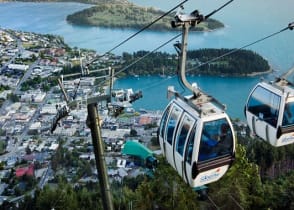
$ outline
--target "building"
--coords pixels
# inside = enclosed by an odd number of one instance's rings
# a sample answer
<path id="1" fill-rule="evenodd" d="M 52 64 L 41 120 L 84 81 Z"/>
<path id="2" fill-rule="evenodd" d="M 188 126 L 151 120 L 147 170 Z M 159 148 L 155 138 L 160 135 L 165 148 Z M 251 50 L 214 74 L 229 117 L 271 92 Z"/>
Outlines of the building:
<path id="1" fill-rule="evenodd" d="M 12 90 L 5 90 L 1 92 L 0 93 L 0 99 L 6 100 L 7 99 L 7 95 L 8 95 L 12 93 Z"/>
<path id="2" fill-rule="evenodd" d="M 21 177 L 25 175 L 30 176 L 34 176 L 34 165 L 32 164 L 27 167 L 17 168 L 15 172 L 16 177 Z"/>
<path id="3" fill-rule="evenodd" d="M 43 101 L 46 95 L 46 93 L 44 93 L 39 90 L 35 91 L 34 91 L 21 95 L 21 99 L 19 99 L 23 102 L 34 102 L 39 103 Z"/>
<path id="4" fill-rule="evenodd" d="M 95 77 L 82 77 L 80 81 L 80 85 L 83 86 L 94 86 L 95 81 Z"/>
<path id="5" fill-rule="evenodd" d="M 11 71 L 12 70 L 25 71 L 29 69 L 29 65 L 17 64 L 9 64 L 8 67 Z"/>
<path id="6" fill-rule="evenodd" d="M 29 128 L 29 133 L 31 134 L 35 134 L 40 133 L 41 129 L 41 122 L 34 122 L 34 124 L 33 122 Z"/>

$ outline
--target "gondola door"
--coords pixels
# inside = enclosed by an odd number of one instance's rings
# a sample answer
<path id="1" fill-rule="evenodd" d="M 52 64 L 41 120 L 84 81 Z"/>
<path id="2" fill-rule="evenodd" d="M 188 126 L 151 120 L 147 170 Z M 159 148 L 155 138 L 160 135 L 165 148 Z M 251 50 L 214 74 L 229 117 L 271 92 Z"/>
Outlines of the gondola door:
<path id="1" fill-rule="evenodd" d="M 275 92 L 275 90 L 265 83 L 261 85 L 257 85 L 250 95 L 247 103 L 246 112 L 246 116 L 248 124 L 251 130 L 258 136 L 264 140 L 275 146 L 276 142 L 277 125 L 278 123 L 281 104 L 281 94 Z"/>
<path id="2" fill-rule="evenodd" d="M 173 156 L 174 160 L 175 167 L 179 174 L 188 183 L 187 171 L 184 170 L 186 170 L 185 161 L 184 163 L 185 158 L 184 158 L 186 150 L 192 150 L 189 152 L 192 152 L 193 148 L 189 148 L 189 145 L 187 148 L 187 143 L 191 134 L 194 126 L 196 120 L 189 115 L 188 113 L 184 113 L 181 121 L 177 130 L 174 147 L 174 158 Z"/>
<path id="3" fill-rule="evenodd" d="M 175 137 L 177 130 L 183 111 L 183 109 L 176 104 L 174 102 L 171 108 L 169 117 L 167 123 L 164 141 L 165 153 L 166 158 L 170 165 L 172 165 L 176 170 L 176 167 L 174 163 L 174 148 L 173 150 L 175 143 Z"/>

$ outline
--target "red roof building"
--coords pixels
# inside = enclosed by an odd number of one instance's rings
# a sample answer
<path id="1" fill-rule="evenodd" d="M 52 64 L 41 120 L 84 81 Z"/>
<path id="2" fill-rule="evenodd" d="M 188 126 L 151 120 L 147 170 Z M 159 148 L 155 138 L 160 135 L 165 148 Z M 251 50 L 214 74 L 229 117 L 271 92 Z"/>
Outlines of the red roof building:
<path id="1" fill-rule="evenodd" d="M 16 175 L 16 177 L 21 177 L 25 175 L 30 176 L 34 176 L 34 166 L 32 163 L 30 166 L 26 167 L 24 167 L 16 169 L 15 173 Z"/>
<path id="2" fill-rule="evenodd" d="M 152 122 L 152 118 L 148 116 L 141 116 L 139 120 L 139 125 L 143 125 L 150 124 Z"/>

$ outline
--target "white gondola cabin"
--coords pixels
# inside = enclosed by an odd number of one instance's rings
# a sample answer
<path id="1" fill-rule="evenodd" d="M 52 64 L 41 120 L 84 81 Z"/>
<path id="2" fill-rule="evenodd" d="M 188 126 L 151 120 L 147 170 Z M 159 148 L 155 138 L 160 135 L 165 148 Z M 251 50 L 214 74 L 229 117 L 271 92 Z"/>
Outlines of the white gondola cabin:
<path id="1" fill-rule="evenodd" d="M 196 99 L 188 99 L 176 94 L 176 98 L 171 101 L 165 110 L 162 117 L 158 133 L 161 149 L 168 162 L 178 173 L 193 189 L 218 180 L 224 175 L 231 165 L 234 159 L 235 153 L 235 140 L 233 127 L 229 118 L 223 110 L 215 105 L 212 101 L 208 100 L 207 95 L 202 95 Z"/>
<path id="2" fill-rule="evenodd" d="M 190 97 L 184 97 L 179 94 L 169 87 L 168 94 L 173 93 L 175 97 L 168 105 L 163 114 L 158 132 L 158 136 L 162 152 L 170 165 L 175 169 L 185 182 L 189 184 L 192 188 L 197 188 L 218 180 L 224 175 L 231 165 L 235 156 L 235 138 L 233 128 L 229 118 L 225 112 L 225 107 L 214 98 L 204 93 L 195 85 L 188 82 L 185 75 L 188 32 L 190 26 L 194 26 L 210 16 L 199 15 L 198 11 L 194 11 L 189 15 L 184 15 L 181 13 L 177 13 L 172 24 L 173 27 L 182 26 L 182 43 L 177 43 L 174 45 L 181 59 L 179 64 L 179 76 L 180 80 L 185 87 L 192 91 L 193 95 Z"/>
<path id="3" fill-rule="evenodd" d="M 249 127 L 251 131 L 263 140 L 267 142 L 276 147 L 282 146 L 294 143 L 294 93 L 293 86 L 289 82 L 284 79 L 279 78 L 274 82 L 271 83 L 262 81 L 260 82 L 254 87 L 249 96 L 247 102 L 245 106 L 245 114 L 247 121 Z"/>

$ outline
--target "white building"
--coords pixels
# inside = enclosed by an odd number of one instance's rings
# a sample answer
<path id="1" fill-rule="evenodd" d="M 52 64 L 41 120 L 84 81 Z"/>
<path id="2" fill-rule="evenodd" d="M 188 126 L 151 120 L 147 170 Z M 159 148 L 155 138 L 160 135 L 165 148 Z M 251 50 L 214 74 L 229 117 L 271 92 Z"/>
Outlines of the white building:
<path id="1" fill-rule="evenodd" d="M 57 113 L 56 106 L 57 105 L 51 104 L 47 104 L 43 106 L 40 111 L 40 114 L 50 114 L 55 115 Z"/>
<path id="2" fill-rule="evenodd" d="M 49 146 L 49 150 L 56 150 L 59 146 L 59 144 L 57 143 L 52 143 L 50 147 Z"/>
<path id="3" fill-rule="evenodd" d="M 29 128 L 29 131 L 32 131 L 30 132 L 34 131 L 39 132 L 41 129 L 41 122 L 34 122 L 34 124 L 33 122 Z"/>
<path id="4" fill-rule="evenodd" d="M 7 76 L 0 75 L 0 85 L 12 87 L 12 88 L 16 87 L 19 82 L 19 79 L 6 77 Z"/>
<path id="5" fill-rule="evenodd" d="M 29 69 L 29 66 L 28 65 L 18 64 L 9 64 L 8 67 L 9 69 L 14 70 L 25 71 Z"/>
<path id="6" fill-rule="evenodd" d="M 76 132 L 77 131 L 75 127 L 68 128 L 66 129 L 62 127 L 58 127 L 58 125 L 54 132 L 55 135 L 71 136 L 74 136 Z"/>
<path id="7" fill-rule="evenodd" d="M 21 99 L 19 99 L 23 102 L 34 102 L 39 103 L 43 101 L 46 95 L 46 93 L 44 93 L 39 90 L 35 91 L 34 91 L 21 95 Z"/>
<path id="8" fill-rule="evenodd" d="M 83 86 L 94 86 L 95 81 L 95 77 L 82 77 L 80 81 L 80 85 Z"/>
<path id="9" fill-rule="evenodd" d="M 11 94 L 12 92 L 12 90 L 5 90 L 1 92 L 0 93 L 0 99 L 2 99 L 6 100 L 7 99 L 7 95 Z"/>

